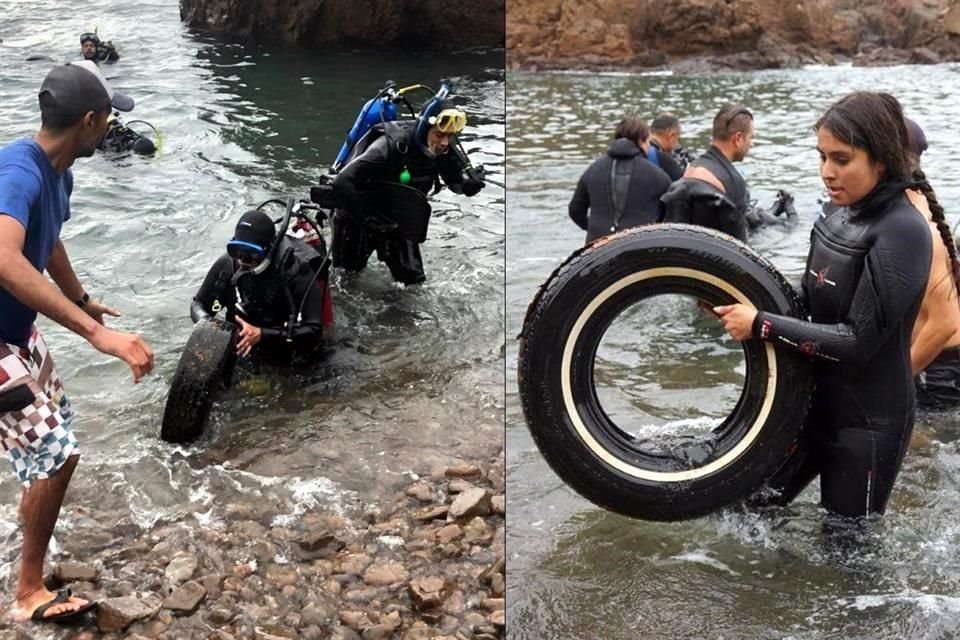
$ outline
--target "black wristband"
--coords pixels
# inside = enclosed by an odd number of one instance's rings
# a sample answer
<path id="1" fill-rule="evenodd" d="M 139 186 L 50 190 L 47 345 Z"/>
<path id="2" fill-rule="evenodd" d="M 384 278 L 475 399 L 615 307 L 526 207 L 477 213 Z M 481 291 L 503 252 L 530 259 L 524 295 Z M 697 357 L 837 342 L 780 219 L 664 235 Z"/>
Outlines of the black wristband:
<path id="1" fill-rule="evenodd" d="M 81 309 L 85 306 L 87 302 L 89 302 L 90 297 L 88 293 L 84 292 L 82 296 L 79 300 L 76 301 L 76 303 Z"/>

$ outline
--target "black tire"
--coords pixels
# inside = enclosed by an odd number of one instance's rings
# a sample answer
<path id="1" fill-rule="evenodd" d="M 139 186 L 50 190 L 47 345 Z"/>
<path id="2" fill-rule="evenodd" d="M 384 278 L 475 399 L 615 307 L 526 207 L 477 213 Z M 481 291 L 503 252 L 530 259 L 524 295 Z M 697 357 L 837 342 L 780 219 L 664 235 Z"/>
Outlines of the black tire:
<path id="1" fill-rule="evenodd" d="M 235 328 L 232 324 L 216 320 L 202 320 L 196 324 L 181 356 L 165 406 L 160 436 L 166 442 L 181 443 L 192 441 L 201 435 L 217 392 L 229 384 L 236 358 L 236 343 Z"/>
<path id="2" fill-rule="evenodd" d="M 576 491 L 599 506 L 624 515 L 648 520 L 671 521 L 700 517 L 746 497 L 782 467 L 799 436 L 813 387 L 811 363 L 798 353 L 755 339 L 742 343 L 747 365 L 743 391 L 733 412 L 715 430 L 715 447 L 698 459 L 675 449 L 653 453 L 640 448 L 636 439 L 618 428 L 600 406 L 593 378 L 594 357 L 604 333 L 620 312 L 648 296 L 683 293 L 713 305 L 747 302 L 764 311 L 801 316 L 801 305 L 793 289 L 768 261 L 732 237 L 698 226 L 663 224 L 632 229 L 595 242 L 572 255 L 547 279 L 528 309 L 521 335 L 518 371 L 520 394 L 526 421 L 539 450 L 555 472 Z"/>

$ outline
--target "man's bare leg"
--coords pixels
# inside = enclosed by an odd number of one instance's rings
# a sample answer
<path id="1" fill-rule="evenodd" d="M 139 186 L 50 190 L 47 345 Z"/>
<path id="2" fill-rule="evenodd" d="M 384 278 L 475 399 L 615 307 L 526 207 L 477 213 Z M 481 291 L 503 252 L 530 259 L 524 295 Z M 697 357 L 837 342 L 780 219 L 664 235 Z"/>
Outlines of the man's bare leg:
<path id="1" fill-rule="evenodd" d="M 43 585 L 43 565 L 48 546 L 54 530 L 69 482 L 79 460 L 79 454 L 69 456 L 66 462 L 51 478 L 34 481 L 23 494 L 19 510 L 23 523 L 23 542 L 15 605 L 9 614 L 18 621 L 28 620 L 35 609 L 56 596 Z M 88 602 L 78 598 L 72 598 L 68 602 L 47 609 L 46 616 L 77 610 Z"/>

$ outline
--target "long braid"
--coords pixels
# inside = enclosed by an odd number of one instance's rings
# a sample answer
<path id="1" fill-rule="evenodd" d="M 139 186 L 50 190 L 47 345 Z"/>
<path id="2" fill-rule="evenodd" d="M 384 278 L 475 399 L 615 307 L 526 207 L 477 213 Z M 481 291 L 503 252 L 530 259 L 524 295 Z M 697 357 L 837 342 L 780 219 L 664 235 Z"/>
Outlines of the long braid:
<path id="1" fill-rule="evenodd" d="M 960 261 L 958 261 L 957 248 L 949 226 L 946 221 L 944 209 L 940 204 L 932 187 L 921 169 L 915 168 L 912 177 L 927 200 L 932 215 L 931 219 L 936 225 L 949 256 L 955 288 L 960 298 Z"/>

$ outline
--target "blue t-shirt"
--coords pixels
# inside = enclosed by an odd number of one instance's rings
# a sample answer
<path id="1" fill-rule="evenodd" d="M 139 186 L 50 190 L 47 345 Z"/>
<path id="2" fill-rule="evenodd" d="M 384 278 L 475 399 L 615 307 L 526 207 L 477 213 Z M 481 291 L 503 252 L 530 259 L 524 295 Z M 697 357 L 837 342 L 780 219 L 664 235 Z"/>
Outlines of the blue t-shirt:
<path id="1" fill-rule="evenodd" d="M 0 150 L 0 215 L 8 215 L 20 222 L 26 230 L 23 255 L 41 273 L 45 270 L 51 253 L 59 238 L 62 224 L 70 218 L 69 200 L 73 185 L 73 176 L 69 168 L 63 175 L 58 174 L 41 147 L 31 139 L 19 139 Z M 0 286 L 0 341 L 26 347 L 37 313 Z"/>

